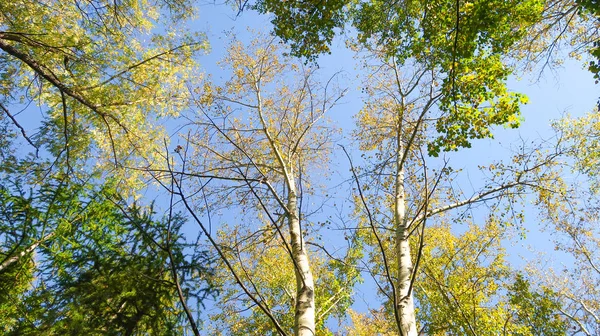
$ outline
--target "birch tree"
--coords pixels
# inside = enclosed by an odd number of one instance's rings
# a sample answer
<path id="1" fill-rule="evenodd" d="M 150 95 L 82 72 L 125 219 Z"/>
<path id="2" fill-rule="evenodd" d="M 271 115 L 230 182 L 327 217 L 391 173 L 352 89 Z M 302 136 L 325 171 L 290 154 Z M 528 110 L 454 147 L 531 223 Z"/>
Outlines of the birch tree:
<path id="1" fill-rule="evenodd" d="M 286 304 L 266 299 L 271 296 L 264 293 L 270 289 L 257 286 L 258 279 L 246 275 L 270 271 L 264 267 L 271 263 L 252 262 L 253 251 L 273 252 L 271 240 L 279 241 L 275 245 L 287 260 L 281 267 L 294 274 L 294 289 L 289 294 L 294 308 L 284 314 L 293 313 L 293 335 L 315 335 L 316 331 L 317 308 L 315 295 L 328 293 L 316 290 L 313 267 L 307 243 L 314 228 L 307 214 L 307 199 L 315 187 L 312 177 L 325 168 L 332 132 L 326 123 L 325 114 L 343 95 L 332 77 L 324 86 L 317 81 L 315 69 L 297 63 L 281 54 L 279 43 L 273 39 L 259 39 L 246 46 L 237 41 L 233 42 L 222 65 L 233 74 L 221 87 L 209 82 L 198 90 L 197 104 L 196 131 L 189 141 L 194 152 L 183 176 L 201 178 L 197 185 L 203 185 L 210 181 L 200 201 L 206 196 L 206 205 L 199 208 L 213 214 L 224 211 L 239 213 L 234 219 L 223 219 L 240 223 L 218 229 L 223 238 L 215 237 L 210 239 L 243 295 L 252 301 L 251 307 L 267 317 L 276 333 L 287 334 L 291 331 L 279 317 L 279 307 L 290 307 Z M 187 192 L 189 203 L 194 200 Z M 356 281 L 352 278 L 344 287 Z"/>
<path id="2" fill-rule="evenodd" d="M 402 67 L 395 58 L 387 58 L 375 50 L 365 59 L 370 75 L 362 88 L 369 98 L 357 117 L 359 126 L 356 136 L 363 151 L 373 154 L 372 166 L 368 170 L 373 182 L 368 182 L 362 202 L 365 207 L 371 208 L 368 220 L 373 229 L 373 234 L 386 236 L 374 229 L 383 226 L 394 233 L 394 252 L 387 251 L 383 243 L 377 242 L 379 253 L 383 254 L 384 272 L 389 291 L 388 296 L 393 303 L 395 319 L 401 334 L 417 334 L 412 298 L 413 280 L 415 272 L 410 250 L 409 238 L 428 217 L 491 198 L 501 197 L 509 189 L 525 182 L 515 179 L 463 199 L 451 192 L 441 195 L 437 194 L 438 184 L 453 174 L 451 168 L 443 166 L 436 171 L 430 171 L 426 152 L 437 154 L 442 150 L 453 150 L 467 145 L 470 137 L 490 136 L 490 126 L 496 122 L 516 126 L 519 104 L 524 98 L 507 90 L 500 77 L 495 77 L 503 69 L 489 69 L 457 76 L 457 87 L 482 85 L 490 90 L 490 94 L 471 95 L 470 102 L 461 107 L 466 115 L 470 113 L 479 114 L 477 121 L 473 125 L 467 120 L 456 120 L 451 113 L 444 112 L 450 93 L 440 83 L 440 70 L 432 64 L 422 63 L 416 59 L 406 60 Z M 375 198 L 370 201 L 368 195 L 372 192 Z M 378 203 L 386 205 L 382 207 L 374 207 Z M 494 93 L 499 96 L 489 101 Z"/>
<path id="3" fill-rule="evenodd" d="M 418 232 L 417 228 L 428 217 L 478 202 L 505 196 L 525 185 L 535 184 L 522 179 L 526 174 L 461 199 L 453 192 L 433 198 L 449 167 L 442 166 L 437 172 L 427 172 L 430 160 L 424 152 L 432 156 L 470 146 L 471 139 L 492 137 L 492 126 L 499 125 L 514 128 L 520 123 L 520 105 L 527 101 L 525 96 L 509 91 L 505 82 L 512 69 L 501 55 L 523 36 L 522 27 L 533 23 L 542 7 L 535 4 L 522 2 L 518 4 L 488 4 L 496 9 L 489 22 L 478 21 L 483 17 L 475 17 L 475 13 L 485 8 L 475 4 L 448 4 L 430 11 L 414 2 L 399 11 L 387 12 L 382 10 L 383 3 L 367 3 L 359 16 L 361 34 L 358 45 L 366 45 L 369 77 L 362 88 L 369 99 L 358 117 L 359 129 L 357 135 L 362 151 L 373 152 L 374 160 L 371 171 L 377 184 L 368 184 L 383 189 L 390 198 L 385 201 L 390 210 L 389 217 L 374 209 L 368 214 L 370 225 L 379 227 L 381 219 L 373 220 L 377 213 L 393 223 L 395 249 L 390 259 L 383 262 L 396 322 L 401 335 L 415 335 L 417 331 L 412 300 L 413 277 L 416 273 L 410 253 L 409 235 Z M 402 26 L 402 18 L 407 18 L 424 9 L 425 19 Z M 427 21 L 443 13 L 456 13 L 452 21 Z M 490 23 L 503 19 L 507 26 L 495 27 Z M 398 24 L 384 25 L 384 18 L 398 20 Z M 380 253 L 387 253 L 384 244 L 378 243 Z M 452 39 L 437 34 L 449 30 Z M 480 34 L 481 38 L 469 38 L 470 34 Z M 414 195 L 406 195 L 408 186 Z M 371 14 L 383 16 L 374 19 Z M 434 198 L 438 203 L 428 204 Z M 368 200 L 362 199 L 365 207 Z M 532 172 L 526 167 L 524 172 Z"/>

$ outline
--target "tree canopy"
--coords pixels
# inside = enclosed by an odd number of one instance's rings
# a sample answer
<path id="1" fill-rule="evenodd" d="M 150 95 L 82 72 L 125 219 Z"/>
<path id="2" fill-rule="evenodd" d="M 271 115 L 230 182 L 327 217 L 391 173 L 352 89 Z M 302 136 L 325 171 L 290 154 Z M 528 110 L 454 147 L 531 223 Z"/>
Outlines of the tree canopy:
<path id="1" fill-rule="evenodd" d="M 545 115 L 516 79 L 543 76 L 571 56 L 598 79 L 600 66 L 600 6 L 596 0 L 229 1 L 209 7 L 232 17 L 251 17 L 248 32 L 231 20 L 232 29 L 210 35 L 203 24 L 217 25 L 217 15 L 202 17 L 207 4 L 190 0 L 46 1 L 0 1 L 0 332 L 7 335 L 467 335 L 597 335 L 600 329 L 600 235 L 597 216 L 599 199 L 598 160 L 599 108 L 558 117 L 547 129 L 552 135 L 513 137 L 504 150 L 492 140 L 496 134 L 512 134 L 527 121 L 526 109 Z M 540 257 L 521 264 L 515 247 L 530 234 L 542 236 L 550 235 Z M 327 68 L 327 55 L 341 66 L 355 66 L 355 70 Z M 212 64 L 209 41 L 222 60 Z M 582 95 L 570 99 L 595 102 L 599 97 Z M 341 59 L 342 47 L 354 60 Z M 487 153 L 470 149 L 488 146 Z"/>

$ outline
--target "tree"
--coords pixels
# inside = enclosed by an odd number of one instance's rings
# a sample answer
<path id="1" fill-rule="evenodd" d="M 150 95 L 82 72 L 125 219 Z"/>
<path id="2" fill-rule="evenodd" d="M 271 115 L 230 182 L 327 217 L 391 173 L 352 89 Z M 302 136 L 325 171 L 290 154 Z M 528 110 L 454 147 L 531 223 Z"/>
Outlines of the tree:
<path id="1" fill-rule="evenodd" d="M 197 77 L 194 56 L 206 49 L 206 40 L 200 34 L 184 33 L 178 26 L 193 15 L 191 2 L 166 0 L 150 4 L 145 1 L 98 1 L 82 2 L 36 1 L 0 3 L 0 83 L 0 120 L 9 137 L 3 139 L 1 172 L 3 200 L 0 271 L 5 279 L 14 277 L 16 291 L 9 296 L 6 330 L 16 334 L 38 333 L 42 329 L 59 334 L 116 332 L 126 334 L 154 331 L 178 333 L 187 328 L 181 319 L 184 311 L 191 330 L 198 334 L 187 299 L 200 304 L 210 287 L 202 284 L 202 273 L 208 276 L 209 259 L 181 241 L 182 217 L 170 216 L 164 221 L 153 220 L 152 210 L 145 211 L 125 200 L 145 185 L 138 170 L 124 170 L 128 165 L 153 164 L 164 130 L 155 122 L 160 118 L 176 115 L 187 102 L 185 84 Z M 33 102 L 42 112 L 41 122 L 34 126 L 22 122 L 20 112 L 35 120 L 29 107 Z M 30 146 L 31 152 L 14 151 L 17 131 Z M 188 288 L 186 277 L 198 282 Z M 104 185 L 109 175 L 115 179 Z M 32 136 L 26 129 L 36 129 Z"/>
<path id="2" fill-rule="evenodd" d="M 600 293 L 597 288 L 600 283 L 600 270 L 597 264 L 600 251 L 600 244 L 597 220 L 597 213 L 599 204 L 597 172 L 594 168 L 598 158 L 598 109 L 578 118 L 566 117 L 553 124 L 557 134 L 558 146 L 562 147 L 566 155 L 561 166 L 556 167 L 553 173 L 562 178 L 548 192 L 539 192 L 535 204 L 538 208 L 540 219 L 553 234 L 555 241 L 555 249 L 568 257 L 567 261 L 557 269 L 529 269 L 528 280 L 547 291 L 554 293 L 552 297 L 569 326 L 570 334 L 594 335 L 600 331 L 600 322 L 598 318 Z"/>
<path id="3" fill-rule="evenodd" d="M 421 257 L 423 270 L 416 281 L 420 320 L 424 332 L 431 335 L 492 335 L 496 334 L 509 335 L 564 335 L 567 328 L 566 319 L 557 318 L 560 308 L 555 299 L 555 293 L 545 288 L 541 294 L 532 290 L 529 283 L 518 274 L 514 275 L 506 260 L 506 251 L 501 245 L 506 230 L 499 221 L 491 220 L 481 227 L 471 224 L 465 233 L 458 235 L 451 234 L 450 226 L 432 227 L 425 233 L 428 242 L 437 242 L 424 248 Z"/>
<path id="4" fill-rule="evenodd" d="M 3 222 L 2 267 L 0 274 L 6 280 L 2 288 L 8 300 L 0 304 L 6 335 L 50 334 L 122 334 L 129 335 L 145 333 L 178 334 L 195 327 L 187 301 L 192 300 L 199 304 L 211 293 L 209 259 L 206 253 L 185 243 L 180 231 L 184 220 L 176 214 L 161 221 L 152 220 L 152 210 L 142 210 L 134 204 L 128 205 L 116 195 L 109 184 L 100 189 L 80 184 L 65 185 L 49 183 L 24 206 L 18 206 L 18 196 L 2 198 L 12 206 L 2 208 Z M 40 230 L 44 240 L 37 240 L 37 257 L 32 256 L 33 249 L 22 249 L 30 240 L 36 241 L 36 229 Z M 19 235 L 18 229 L 28 227 L 32 232 L 20 232 L 21 241 L 15 243 L 12 238 Z M 16 261 L 8 262 L 19 251 L 24 251 Z M 44 236 L 44 232 L 52 232 L 52 237 Z M 11 285 L 16 291 L 5 287 Z"/>
<path id="5" fill-rule="evenodd" d="M 489 335 L 504 329 L 504 334 L 514 334 L 513 325 L 507 322 L 507 308 L 501 304 L 502 300 L 499 292 L 510 273 L 505 258 L 505 252 L 500 245 L 503 233 L 499 223 L 491 221 L 481 227 L 471 224 L 465 233 L 458 235 L 452 234 L 450 225 L 433 226 L 426 230 L 424 239 L 428 242 L 428 246 L 424 247 L 420 256 L 422 268 L 415 279 L 416 297 L 419 303 L 419 311 L 421 328 L 426 334 L 479 335 Z"/>
<path id="6" fill-rule="evenodd" d="M 316 224 L 311 222 L 306 210 L 307 198 L 315 188 L 311 176 L 322 169 L 330 148 L 331 130 L 325 125 L 325 114 L 343 94 L 335 86 L 332 78 L 324 86 L 317 83 L 315 69 L 305 67 L 282 55 L 277 41 L 273 39 L 256 39 L 246 46 L 237 41 L 233 42 L 222 65 L 233 75 L 222 87 L 209 82 L 198 89 L 197 112 L 194 123 L 196 130 L 189 140 L 196 152 L 189 158 L 183 148 L 178 151 L 182 162 L 173 166 L 174 189 L 192 214 L 198 208 L 210 215 L 220 211 L 239 214 L 234 219 L 226 218 L 221 220 L 240 223 L 221 228 L 218 235 L 209 239 L 232 277 L 237 290 L 226 287 L 226 297 L 246 297 L 253 312 L 247 319 L 243 331 L 251 325 L 267 332 L 263 323 L 267 319 L 277 334 L 288 334 L 292 326 L 294 335 L 315 335 L 316 318 L 321 325 L 331 312 L 338 312 L 347 304 L 348 299 L 318 316 L 315 302 L 335 300 L 356 281 L 356 277 L 346 276 L 337 293 L 315 289 L 314 266 L 309 251 L 310 236 Z M 287 262 L 279 261 L 282 271 L 291 272 L 269 280 L 264 278 L 275 260 L 258 258 L 258 255 L 287 258 Z M 194 208 L 192 195 L 201 191 L 200 205 Z M 228 333 L 245 333 L 233 324 L 226 329 Z M 193 177 L 201 179 L 191 186 L 186 180 Z M 203 229 L 207 236 L 211 236 L 210 229 L 203 225 Z M 326 262 L 322 269 L 334 268 Z M 294 285 L 286 283 L 285 279 L 293 279 Z M 315 295 L 332 295 L 316 299 Z M 282 296 L 289 289 L 289 298 Z M 183 188 L 184 181 L 190 192 Z"/>
<path id="7" fill-rule="evenodd" d="M 43 143 L 26 134 L 18 113 L 27 107 L 32 103 L 38 105 L 44 114 L 39 133 L 47 135 L 53 145 L 46 148 L 53 156 L 70 166 L 75 159 L 85 161 L 96 156 L 91 154 L 97 149 L 99 161 L 93 163 L 108 169 L 120 169 L 141 159 L 151 163 L 162 143 L 155 140 L 163 138 L 161 128 L 155 124 L 154 118 L 175 115 L 187 102 L 185 83 L 196 78 L 194 55 L 206 48 L 207 44 L 201 36 L 180 33 L 174 28 L 193 14 L 189 1 L 160 1 L 151 6 L 145 1 L 55 1 L 19 1 L 3 2 L 0 6 L 0 70 L 1 74 L 0 112 L 11 120 L 37 152 Z M 128 175 L 131 183 L 140 184 L 131 170 Z M 153 32 L 157 25 L 164 27 L 165 34 Z"/>
<path id="8" fill-rule="evenodd" d="M 517 274 L 514 283 L 509 288 L 509 302 L 515 306 L 513 315 L 517 322 L 525 326 L 525 330 L 521 331 L 520 334 L 541 335 L 564 335 L 567 333 L 568 319 L 560 317 L 561 305 L 557 293 L 553 292 L 550 288 L 541 288 L 541 292 L 533 291 L 530 283 L 526 280 L 522 274 Z"/>
<path id="9" fill-rule="evenodd" d="M 368 96 L 365 106 L 357 115 L 358 129 L 355 135 L 361 148 L 368 157 L 370 166 L 361 172 L 370 180 L 362 190 L 361 208 L 370 208 L 366 221 L 375 235 L 373 243 L 381 255 L 383 268 L 374 274 L 385 274 L 385 282 L 388 287 L 387 297 L 393 302 L 395 319 L 401 334 L 413 334 L 417 333 L 412 297 L 413 280 L 417 271 L 413 265 L 413 260 L 419 260 L 420 251 L 411 261 L 410 237 L 419 234 L 419 228 L 430 217 L 464 206 L 521 193 L 518 188 L 533 183 L 525 175 L 513 175 L 511 179 L 489 186 L 472 196 L 459 197 L 460 192 L 450 190 L 439 195 L 437 188 L 448 190 L 447 181 L 455 172 L 439 160 L 435 171 L 428 167 L 436 162 L 424 153 L 437 156 L 441 151 L 469 147 L 471 139 L 492 136 L 491 127 L 498 124 L 515 127 L 519 124 L 519 104 L 526 101 L 524 96 L 509 92 L 504 81 L 511 68 L 498 63 L 497 68 L 486 68 L 487 57 L 497 57 L 483 52 L 476 57 L 461 62 L 470 64 L 472 71 L 454 73 L 454 84 L 443 85 L 445 78 L 444 69 L 433 55 L 429 57 L 414 56 L 403 59 L 402 55 L 388 57 L 388 49 L 374 46 L 366 51 L 365 62 L 369 78 L 363 85 L 363 92 Z M 394 251 L 389 251 L 385 244 L 389 236 L 387 232 L 394 232 Z M 454 96 L 453 85 L 464 93 Z"/>

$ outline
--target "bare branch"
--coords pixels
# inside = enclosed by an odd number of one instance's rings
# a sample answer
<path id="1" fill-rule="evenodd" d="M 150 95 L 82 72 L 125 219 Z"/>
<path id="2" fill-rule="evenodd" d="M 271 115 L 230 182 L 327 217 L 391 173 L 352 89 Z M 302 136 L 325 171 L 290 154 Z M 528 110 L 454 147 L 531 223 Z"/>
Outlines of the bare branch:
<path id="1" fill-rule="evenodd" d="M 55 234 L 53 231 L 29 246 L 22 251 L 12 256 L 5 259 L 0 265 L 0 272 L 1 272 L 8 267 L 14 263 L 18 261 L 23 257 L 31 253 L 41 244 L 52 238 Z"/>
<path id="2" fill-rule="evenodd" d="M 0 103 L 0 107 L 6 114 L 11 120 L 16 127 L 20 130 L 22 135 L 27 142 L 33 147 L 36 149 L 36 157 L 38 157 L 39 151 L 39 147 L 35 145 L 31 139 L 30 139 L 26 133 L 24 128 L 20 125 L 16 119 L 4 105 Z"/>
<path id="3" fill-rule="evenodd" d="M 396 292 L 397 290 L 393 278 L 392 278 L 389 264 L 383 243 L 374 224 L 374 220 L 369 207 L 365 198 L 357 175 L 356 174 L 352 160 L 349 154 L 343 145 L 339 145 L 344 152 L 350 164 L 351 171 L 353 175 L 355 182 L 357 185 L 357 189 L 359 196 L 367 214 L 368 220 L 378 244 L 379 249 L 383 260 L 386 277 L 391 288 L 392 292 L 392 297 L 394 310 L 394 314 L 398 330 L 402 335 L 401 320 L 398 309 L 398 305 Z"/>
<path id="4" fill-rule="evenodd" d="M 233 267 L 229 260 L 219 245 L 210 234 L 208 230 L 189 203 L 188 200 L 183 191 L 182 186 L 176 179 L 173 173 L 171 178 L 175 181 L 174 185 L 176 189 L 175 194 L 179 196 L 183 204 L 196 223 L 198 224 L 202 231 L 218 254 L 220 258 L 225 264 L 227 268 L 234 277 L 235 281 L 246 294 L 272 322 L 274 326 L 280 335 L 288 335 L 274 316 L 266 303 L 259 300 L 248 289 Z M 171 165 L 168 161 L 168 169 L 171 170 Z"/>

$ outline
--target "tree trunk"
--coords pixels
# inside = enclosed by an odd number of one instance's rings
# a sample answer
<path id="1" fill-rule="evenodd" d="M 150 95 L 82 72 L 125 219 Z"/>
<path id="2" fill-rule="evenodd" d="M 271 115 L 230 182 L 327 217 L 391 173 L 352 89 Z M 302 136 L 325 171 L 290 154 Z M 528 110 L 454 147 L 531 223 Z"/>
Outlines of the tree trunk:
<path id="1" fill-rule="evenodd" d="M 286 185 L 288 189 L 287 202 L 287 216 L 290 235 L 290 241 L 297 288 L 296 292 L 295 315 L 294 334 L 297 336 L 315 336 L 315 311 L 314 282 L 307 253 L 302 235 L 298 204 L 298 198 L 292 160 L 286 163 L 274 139 L 271 135 L 263 114 L 261 93 L 259 84 L 255 86 L 257 96 L 258 114 L 265 134 L 268 140 L 274 155 L 281 168 Z"/>
<path id="2" fill-rule="evenodd" d="M 288 194 L 288 222 L 290 233 L 292 251 L 295 267 L 295 274 L 297 287 L 296 294 L 295 321 L 295 335 L 300 336 L 315 336 L 315 312 L 314 283 L 307 252 L 305 248 L 300 225 L 297 203 L 297 194 L 293 183 L 290 183 L 290 190 Z"/>
<path id="3" fill-rule="evenodd" d="M 412 291 L 409 293 L 411 278 L 413 267 L 411 258 L 409 240 L 405 217 L 404 170 L 402 166 L 402 160 L 404 153 L 401 137 L 401 128 L 400 126 L 397 139 L 396 167 L 395 182 L 394 219 L 394 223 L 396 231 L 395 244 L 397 263 L 396 297 L 396 301 L 398 313 L 400 334 L 403 336 L 417 336 L 415 312 Z"/>

